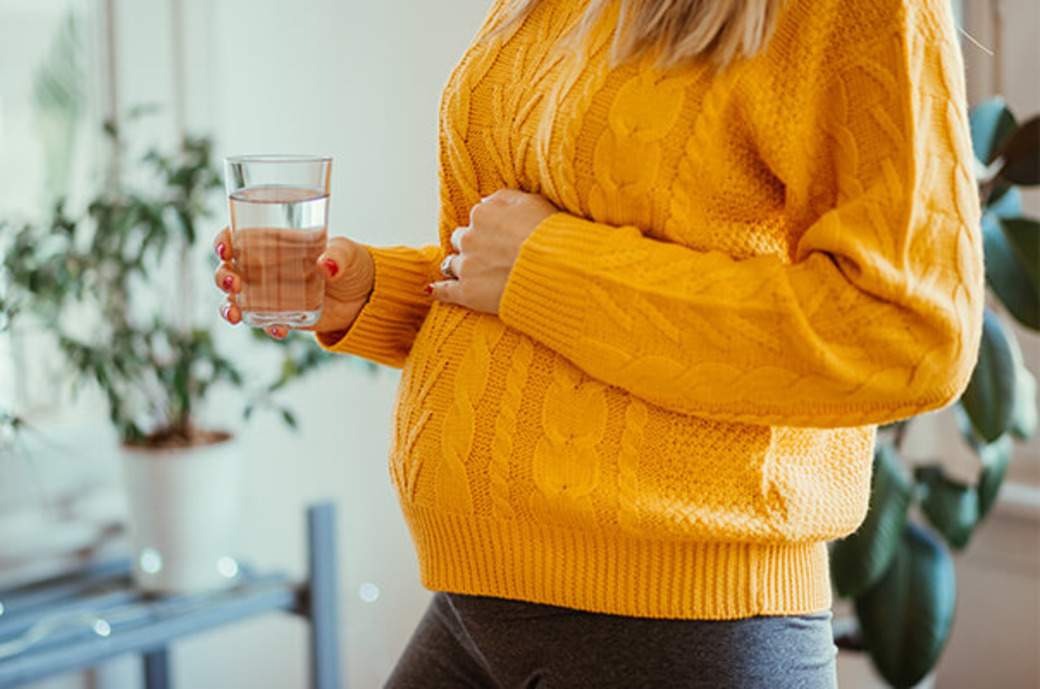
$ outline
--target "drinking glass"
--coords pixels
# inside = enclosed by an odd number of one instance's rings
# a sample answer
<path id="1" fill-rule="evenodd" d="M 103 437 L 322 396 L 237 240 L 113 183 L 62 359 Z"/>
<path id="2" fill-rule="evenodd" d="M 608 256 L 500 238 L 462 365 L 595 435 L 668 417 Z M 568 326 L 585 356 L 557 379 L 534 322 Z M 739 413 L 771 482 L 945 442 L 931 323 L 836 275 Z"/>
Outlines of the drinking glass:
<path id="1" fill-rule="evenodd" d="M 317 259 L 326 248 L 331 156 L 279 155 L 246 155 L 229 157 L 224 162 L 234 256 L 233 263 L 243 282 L 238 300 L 243 322 L 254 327 L 277 325 L 304 327 L 315 324 L 321 316 L 325 284 L 317 266 Z"/>

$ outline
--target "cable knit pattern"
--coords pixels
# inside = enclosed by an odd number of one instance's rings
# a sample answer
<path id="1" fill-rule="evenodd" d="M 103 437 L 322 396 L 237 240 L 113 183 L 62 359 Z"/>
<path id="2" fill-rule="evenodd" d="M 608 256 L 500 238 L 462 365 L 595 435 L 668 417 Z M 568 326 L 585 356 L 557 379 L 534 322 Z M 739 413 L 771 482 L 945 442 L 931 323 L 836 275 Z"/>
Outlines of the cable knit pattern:
<path id="1" fill-rule="evenodd" d="M 474 329 L 471 333 L 471 343 L 465 355 L 458 361 L 454 386 L 454 399 L 445 416 L 440 435 L 441 447 L 437 494 L 437 505 L 439 509 L 469 514 L 473 512 L 473 506 L 466 466 L 473 446 L 480 401 L 489 380 L 489 372 L 493 350 L 503 336 L 505 328 L 500 321 L 490 319 L 484 328 Z"/>
<path id="2" fill-rule="evenodd" d="M 343 340 L 322 345 L 405 368 L 395 410 L 391 473 L 417 549 L 424 583 L 432 589 L 508 597 L 626 615 L 718 619 L 818 611 L 830 605 L 825 542 L 855 530 L 866 510 L 875 425 L 945 406 L 965 387 L 977 354 L 984 292 L 978 202 L 971 173 L 962 61 L 947 0 L 788 0 L 770 44 L 757 57 L 714 75 L 704 62 L 666 71 L 653 67 L 653 56 L 622 66 L 608 60 L 616 10 L 605 13 L 582 50 L 557 48 L 586 8 L 585 0 L 543 0 L 514 35 L 497 32 L 505 2 L 499 1 L 448 82 L 441 106 L 439 245 L 420 250 L 372 248 L 377 278 L 371 300 Z M 496 317 L 426 300 L 421 293 L 475 202 L 502 187 L 542 193 L 560 209 L 525 241 Z"/>
<path id="3" fill-rule="evenodd" d="M 495 432 L 490 456 L 489 483 L 490 496 L 492 501 L 492 517 L 497 518 L 509 518 L 512 514 L 510 491 L 511 476 L 510 465 L 515 445 L 515 432 L 520 413 L 523 395 L 533 358 L 534 345 L 527 337 L 518 337 L 515 349 L 509 358 L 510 364 L 498 413 L 495 418 Z"/>
<path id="4" fill-rule="evenodd" d="M 537 490 L 532 493 L 532 513 L 543 515 L 547 521 L 557 521 L 564 525 L 592 528 L 596 525 L 595 512 L 591 497 L 600 479 L 601 472 L 597 445 L 601 442 L 607 423 L 607 406 L 604 386 L 596 381 L 590 380 L 569 364 L 557 359 L 542 413 L 541 428 L 543 432 L 535 447 L 532 466 L 534 483 Z M 567 461 L 561 462 L 560 457 L 566 457 Z"/>

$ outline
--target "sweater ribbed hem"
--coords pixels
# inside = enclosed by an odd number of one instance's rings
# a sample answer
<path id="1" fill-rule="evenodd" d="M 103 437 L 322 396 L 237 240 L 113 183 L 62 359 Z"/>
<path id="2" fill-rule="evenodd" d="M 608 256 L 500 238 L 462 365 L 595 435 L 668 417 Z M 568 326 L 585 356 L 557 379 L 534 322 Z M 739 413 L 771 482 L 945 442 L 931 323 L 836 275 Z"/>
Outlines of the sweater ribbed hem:
<path id="1" fill-rule="evenodd" d="M 691 619 L 738 619 L 761 615 L 796 615 L 828 610 L 832 601 L 825 543 L 779 544 L 646 540 L 612 533 L 608 535 L 536 524 L 501 521 L 441 513 L 405 505 L 404 510 L 418 554 L 422 583 L 431 590 L 508 598 L 610 614 L 656 618 Z"/>
<path id="2" fill-rule="evenodd" d="M 422 294 L 423 287 L 436 278 L 431 266 L 436 262 L 435 247 L 420 250 L 406 247 L 372 248 L 366 247 L 372 255 L 375 267 L 375 281 L 372 295 L 352 326 L 342 338 L 336 341 L 330 341 L 320 333 L 317 337 L 319 344 L 329 351 L 357 355 L 379 363 L 401 367 L 432 302 Z"/>
<path id="3" fill-rule="evenodd" d="M 565 355 L 572 351 L 582 329 L 582 322 L 588 306 L 588 294 L 581 282 L 575 279 L 573 266 L 596 254 L 605 232 L 602 226 L 565 213 L 557 213 L 545 219 L 525 241 L 511 273 L 499 307 L 499 315 L 503 322 Z"/>

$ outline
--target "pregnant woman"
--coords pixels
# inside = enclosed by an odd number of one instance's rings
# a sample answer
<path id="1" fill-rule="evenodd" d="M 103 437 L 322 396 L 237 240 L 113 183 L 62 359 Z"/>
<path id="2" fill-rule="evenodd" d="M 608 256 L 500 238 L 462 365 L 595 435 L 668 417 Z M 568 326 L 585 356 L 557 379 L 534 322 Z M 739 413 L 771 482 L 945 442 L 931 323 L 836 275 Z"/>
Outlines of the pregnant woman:
<path id="1" fill-rule="evenodd" d="M 854 531 L 866 513 L 876 426 L 946 405 L 958 397 L 973 370 L 980 335 L 983 277 L 978 203 L 971 170 L 962 61 L 948 0 L 499 0 L 449 80 L 440 110 L 440 217 L 427 248 L 371 247 L 336 238 L 317 261 L 327 281 L 324 316 L 313 328 L 322 347 L 402 368 L 389 467 L 433 602 L 389 680 L 390 687 L 834 687 L 835 679 L 826 542 Z M 216 239 L 227 321 L 240 322 L 235 249 L 226 230 Z"/>

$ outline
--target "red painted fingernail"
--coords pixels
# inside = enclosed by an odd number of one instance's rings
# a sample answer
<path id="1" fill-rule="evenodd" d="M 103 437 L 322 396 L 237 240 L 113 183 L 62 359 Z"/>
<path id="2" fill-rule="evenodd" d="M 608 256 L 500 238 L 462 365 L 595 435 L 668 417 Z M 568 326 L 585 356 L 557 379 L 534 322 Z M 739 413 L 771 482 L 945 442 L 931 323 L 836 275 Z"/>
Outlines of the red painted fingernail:
<path id="1" fill-rule="evenodd" d="M 215 248 L 218 256 L 221 260 L 228 260 L 225 256 L 227 249 L 224 243 L 218 243 Z"/>
<path id="2" fill-rule="evenodd" d="M 228 291 L 230 291 L 232 287 L 233 283 L 233 277 L 229 275 L 224 278 L 222 282 L 223 288 Z"/>
<path id="3" fill-rule="evenodd" d="M 328 271 L 329 271 L 330 277 L 335 277 L 339 270 L 337 263 L 333 259 L 329 258 L 324 260 L 324 264 Z"/>
<path id="4" fill-rule="evenodd" d="M 423 291 L 424 295 L 428 296 L 432 294 L 434 290 L 433 284 L 429 284 L 424 287 Z"/>
<path id="5" fill-rule="evenodd" d="M 230 315 L 230 304 L 224 304 L 221 309 L 221 313 L 222 317 L 226 320 L 230 320 L 229 313 Z"/>

